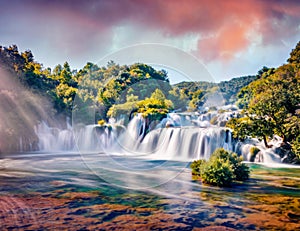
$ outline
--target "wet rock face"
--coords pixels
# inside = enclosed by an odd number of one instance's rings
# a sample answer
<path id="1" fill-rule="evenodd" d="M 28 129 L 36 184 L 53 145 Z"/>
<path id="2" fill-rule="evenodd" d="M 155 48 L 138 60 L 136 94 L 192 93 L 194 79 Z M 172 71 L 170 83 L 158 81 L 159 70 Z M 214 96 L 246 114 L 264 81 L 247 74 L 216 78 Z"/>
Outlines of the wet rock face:
<path id="1" fill-rule="evenodd" d="M 283 143 L 278 147 L 274 148 L 274 152 L 279 155 L 282 159 L 282 162 L 285 163 L 296 164 L 300 164 L 300 161 L 296 158 L 295 154 L 291 151 L 291 145 L 288 143 Z"/>
<path id="2" fill-rule="evenodd" d="M 280 156 L 282 158 L 288 155 L 291 149 L 291 146 L 287 143 L 283 143 L 279 146 L 281 147 L 278 147 L 274 148 L 274 152 Z"/>

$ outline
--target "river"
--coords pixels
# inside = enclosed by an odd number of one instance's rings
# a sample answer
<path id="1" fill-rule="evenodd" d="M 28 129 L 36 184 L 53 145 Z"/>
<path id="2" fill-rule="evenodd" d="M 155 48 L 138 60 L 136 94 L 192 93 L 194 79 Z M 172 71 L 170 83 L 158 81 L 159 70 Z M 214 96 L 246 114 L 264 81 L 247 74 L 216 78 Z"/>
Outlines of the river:
<path id="1" fill-rule="evenodd" d="M 300 169 L 292 166 L 285 165 L 267 166 L 256 164 L 249 164 L 251 171 L 250 180 L 243 184 L 236 184 L 231 188 L 221 188 L 204 185 L 198 180 L 192 178 L 188 162 L 155 160 L 108 154 L 104 153 L 51 152 L 34 152 L 30 153 L 1 155 L 0 164 L 0 230 L 141 230 L 300 230 Z"/>

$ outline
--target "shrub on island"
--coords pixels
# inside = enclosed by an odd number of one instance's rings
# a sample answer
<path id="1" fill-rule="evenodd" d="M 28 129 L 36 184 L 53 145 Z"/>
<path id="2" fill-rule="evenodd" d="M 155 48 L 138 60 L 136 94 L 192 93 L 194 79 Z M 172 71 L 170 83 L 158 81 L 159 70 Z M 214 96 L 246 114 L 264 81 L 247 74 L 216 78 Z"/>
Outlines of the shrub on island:
<path id="1" fill-rule="evenodd" d="M 233 181 L 244 181 L 249 179 L 249 175 L 250 171 L 248 166 L 242 163 L 242 157 L 239 157 L 236 153 L 228 151 L 222 148 L 219 148 L 212 154 L 208 161 L 202 160 L 198 160 L 194 161 L 191 165 L 192 170 L 192 174 L 195 175 L 200 176 L 202 182 L 208 184 L 222 187 L 223 186 L 231 186 Z"/>

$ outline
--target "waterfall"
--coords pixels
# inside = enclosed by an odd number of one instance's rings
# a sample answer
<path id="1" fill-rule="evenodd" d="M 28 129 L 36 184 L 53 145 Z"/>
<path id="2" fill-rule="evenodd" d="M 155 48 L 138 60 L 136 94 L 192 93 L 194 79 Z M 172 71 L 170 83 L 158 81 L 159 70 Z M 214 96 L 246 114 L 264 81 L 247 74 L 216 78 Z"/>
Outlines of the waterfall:
<path id="1" fill-rule="evenodd" d="M 78 129 L 74 129 L 74 135 L 76 140 L 77 148 L 82 152 L 102 152 L 109 148 L 109 147 L 113 146 L 114 140 L 114 127 L 112 126 L 100 125 L 88 125 Z"/>
<path id="2" fill-rule="evenodd" d="M 113 140 L 113 130 L 110 126 L 92 125 L 83 126 L 74 128 L 74 129 L 70 126 L 67 127 L 67 129 L 62 129 L 49 127 L 45 122 L 43 122 L 36 126 L 35 131 L 39 139 L 38 146 L 40 151 L 46 151 L 50 152 L 57 151 L 73 151 L 77 150 L 87 152 L 100 152 L 109 147 L 112 146 Z"/>
<path id="3" fill-rule="evenodd" d="M 217 147 L 223 147 L 232 151 L 232 147 L 231 135 L 229 131 L 223 128 L 212 126 L 205 128 L 196 126 L 192 126 L 191 118 L 184 115 L 171 114 L 151 131 L 146 132 L 146 120 L 139 114 L 134 117 L 128 125 L 126 130 L 117 136 L 117 125 L 84 125 L 73 128 L 69 126 L 67 129 L 50 128 L 45 122 L 40 123 L 35 130 L 39 140 L 38 146 L 41 151 L 67 151 L 78 150 L 82 152 L 111 152 L 126 155 L 143 156 L 149 158 L 159 159 L 190 160 L 201 158 L 208 159 L 211 154 Z M 182 123 L 190 125 L 191 126 L 182 126 Z M 169 122 L 172 126 L 166 126 Z"/>
<path id="4" fill-rule="evenodd" d="M 280 146 L 280 143 L 271 143 L 274 145 L 271 149 L 264 146 L 263 142 L 256 139 L 249 139 L 243 142 L 237 142 L 233 149 L 233 151 L 237 153 L 242 156 L 245 161 L 251 161 L 251 148 L 256 147 L 260 150 L 259 151 L 256 155 L 253 162 L 264 163 L 272 164 L 276 163 L 280 163 L 282 162 L 282 158 L 277 154 L 276 153 L 275 149 Z"/>
<path id="5" fill-rule="evenodd" d="M 178 115 L 171 114 L 159 123 L 154 130 L 152 130 L 146 134 L 145 131 L 145 121 L 141 115 L 138 115 L 133 118 L 128 125 L 127 129 L 121 136 L 117 137 L 117 141 L 113 149 L 118 152 L 126 155 L 141 156 L 153 159 L 163 159 L 187 161 L 201 158 L 202 159 L 208 159 L 213 151 L 218 148 L 222 147 L 228 150 L 233 150 L 233 146 L 231 136 L 231 132 L 227 129 L 214 126 L 205 127 L 192 126 L 192 122 L 187 123 L 188 119 L 182 120 L 183 115 Z M 181 126 L 182 121 L 191 126 Z"/>
<path id="6" fill-rule="evenodd" d="M 56 128 L 49 127 L 44 121 L 43 121 L 35 127 L 35 132 L 38 137 L 39 141 L 38 142 L 38 147 L 40 151 L 66 151 L 73 150 L 74 148 L 74 139 L 73 135 L 72 130 L 68 129 L 63 129 L 63 130 Z"/>
<path id="7" fill-rule="evenodd" d="M 233 141 L 231 131 L 224 127 L 210 124 L 208 120 L 215 116 L 215 113 L 209 113 L 202 115 L 183 113 L 170 113 L 167 117 L 154 126 L 148 124 L 141 114 L 134 116 L 129 123 L 126 128 L 116 123 L 101 125 L 80 125 L 73 127 L 68 125 L 66 129 L 61 129 L 49 127 L 44 121 L 34 128 L 39 140 L 38 144 L 39 150 L 48 152 L 59 151 L 102 152 L 152 159 L 188 161 L 198 159 L 208 159 L 213 152 L 218 148 L 223 148 L 227 150 L 236 152 L 243 157 L 245 161 L 250 161 L 251 156 L 250 151 L 251 147 L 256 146 L 260 151 L 254 162 L 261 162 L 276 163 L 281 162 L 280 157 L 272 150 L 264 148 L 262 143 L 252 138 L 246 142 L 237 142 Z M 220 121 L 228 119 L 231 115 L 227 113 L 220 116 Z M 22 147 L 22 139 L 20 139 L 20 147 Z"/>

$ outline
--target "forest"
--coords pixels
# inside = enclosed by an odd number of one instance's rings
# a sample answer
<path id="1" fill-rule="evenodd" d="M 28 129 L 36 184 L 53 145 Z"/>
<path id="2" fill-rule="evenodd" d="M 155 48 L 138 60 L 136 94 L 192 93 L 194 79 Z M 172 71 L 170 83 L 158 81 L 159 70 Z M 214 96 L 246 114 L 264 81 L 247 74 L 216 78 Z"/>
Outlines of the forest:
<path id="1" fill-rule="evenodd" d="M 121 66 L 111 61 L 104 67 L 100 67 L 96 64 L 89 62 L 80 70 L 72 70 L 68 62 L 55 66 L 53 70 L 34 60 L 34 57 L 30 49 L 20 53 L 16 44 L 8 47 L 0 46 L 0 59 L 1 67 L 10 73 L 13 78 L 17 78 L 20 83 L 28 90 L 36 94 L 44 96 L 52 102 L 54 109 L 53 113 L 57 115 L 62 113 L 70 116 L 73 108 L 73 102 L 76 94 L 81 101 L 86 104 L 93 103 L 95 107 L 103 109 L 102 114 L 98 114 L 96 120 L 102 119 L 107 120 L 109 116 L 116 116 L 119 110 L 125 110 L 126 106 L 131 107 L 132 102 L 143 100 L 150 97 L 158 89 L 162 92 L 164 97 L 170 101 L 165 106 L 168 110 L 197 111 L 205 100 L 205 94 L 218 91 L 222 93 L 226 104 L 231 103 L 235 103 L 237 94 L 239 90 L 257 78 L 256 76 L 250 76 L 234 78 L 229 81 L 223 81 L 219 83 L 207 82 L 182 82 L 172 86 L 169 82 L 169 77 L 166 70 L 156 70 L 152 67 L 146 64 L 138 63 L 131 65 L 125 65 Z"/>

